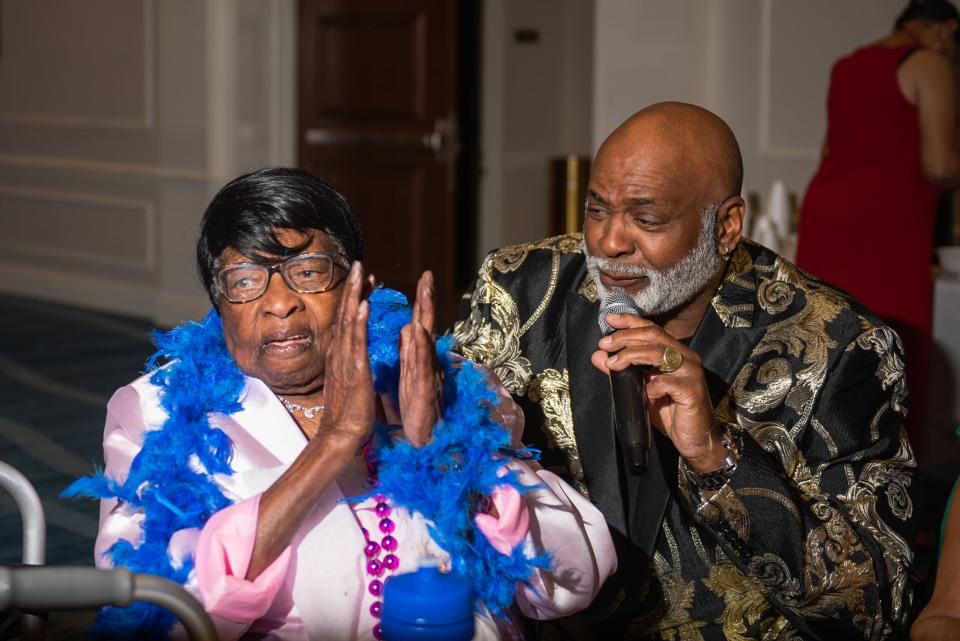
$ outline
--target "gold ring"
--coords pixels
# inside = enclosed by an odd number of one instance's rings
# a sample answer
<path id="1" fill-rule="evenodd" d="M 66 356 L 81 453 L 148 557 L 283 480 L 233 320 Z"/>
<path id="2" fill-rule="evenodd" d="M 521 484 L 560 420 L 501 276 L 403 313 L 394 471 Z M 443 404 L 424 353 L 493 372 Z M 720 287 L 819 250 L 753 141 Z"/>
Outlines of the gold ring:
<path id="1" fill-rule="evenodd" d="M 661 373 L 669 373 L 674 371 L 681 367 L 683 360 L 683 356 L 681 352 L 674 348 L 667 345 L 664 349 L 660 362 L 657 367 Z"/>

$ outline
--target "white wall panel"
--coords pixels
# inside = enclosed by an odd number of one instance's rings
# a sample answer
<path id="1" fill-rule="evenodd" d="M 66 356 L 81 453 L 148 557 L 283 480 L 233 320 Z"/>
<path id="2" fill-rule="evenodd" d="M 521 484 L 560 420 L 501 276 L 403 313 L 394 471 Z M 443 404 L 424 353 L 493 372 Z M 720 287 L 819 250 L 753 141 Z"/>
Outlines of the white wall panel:
<path id="1" fill-rule="evenodd" d="M 62 2 L 55 0 L 7 0 L 3 5 L 2 38 L 3 54 L 0 59 L 0 123 L 131 129 L 149 129 L 154 126 L 155 58 L 153 0 L 86 0 L 82 2 Z"/>
<path id="2" fill-rule="evenodd" d="M 594 75 L 593 141 L 595 150 L 607 135 L 632 114 L 646 106 L 660 101 L 673 100 L 703 104 L 706 100 L 706 71 L 704 45 L 710 24 L 711 12 L 709 0 L 597 0 L 594 30 Z"/>
<path id="3" fill-rule="evenodd" d="M 867 0 L 840 2 L 829 0 L 807 0 L 802 3 L 762 0 L 759 39 L 759 63 L 758 96 L 759 102 L 758 136 L 760 153 L 801 156 L 819 158 L 820 145 L 826 130 L 826 101 L 830 71 L 834 62 L 857 47 L 876 39 L 890 30 L 895 17 L 904 3 L 900 0 Z"/>
<path id="4" fill-rule="evenodd" d="M 550 216 L 549 176 L 551 158 L 571 154 L 589 154 L 591 145 L 593 0 L 488 0 L 484 2 L 481 97 L 481 139 L 482 171 L 480 189 L 480 227 L 477 250 L 480 257 L 497 246 L 540 239 L 548 233 Z M 536 35 L 532 40 L 517 39 L 518 31 Z"/>
<path id="5" fill-rule="evenodd" d="M 119 197 L 112 194 L 100 194 L 0 185 L 0 209 L 3 213 L 3 235 L 0 239 L 0 249 L 7 259 L 18 257 L 21 264 L 35 264 L 48 268 L 52 266 L 79 269 L 94 267 L 108 267 L 110 273 L 125 278 L 129 275 L 152 273 L 156 265 L 154 248 L 155 224 L 154 203 L 144 200 Z"/>
<path id="6" fill-rule="evenodd" d="M 5 230 L 0 242 L 0 290 L 154 318 L 157 323 L 170 324 L 202 314 L 209 304 L 195 277 L 194 244 L 199 220 L 211 194 L 241 169 L 294 161 L 294 67 L 295 0 L 0 0 L 2 54 L 0 58 L 0 214 Z"/>
<path id="7" fill-rule="evenodd" d="M 783 180 L 799 200 L 816 167 L 826 126 L 826 96 L 831 66 L 838 57 L 888 33 L 903 4 L 901 0 L 673 0 L 597 0 L 594 70 L 594 148 L 629 115 L 644 106 L 663 100 L 681 100 L 701 105 L 717 113 L 731 125 L 741 145 L 745 167 L 745 193 L 758 193 L 762 202 L 774 180 Z"/>

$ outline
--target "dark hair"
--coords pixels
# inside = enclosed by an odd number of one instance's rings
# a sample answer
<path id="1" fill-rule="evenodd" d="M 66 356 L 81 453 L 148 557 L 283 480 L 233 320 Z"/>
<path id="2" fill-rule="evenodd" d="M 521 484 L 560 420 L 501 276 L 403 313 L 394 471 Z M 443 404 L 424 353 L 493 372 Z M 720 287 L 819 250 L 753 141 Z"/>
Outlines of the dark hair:
<path id="1" fill-rule="evenodd" d="M 274 235 L 277 229 L 290 229 L 301 232 L 320 230 L 330 236 L 348 261 L 362 260 L 363 243 L 360 225 L 345 198 L 328 184 L 309 172 L 293 168 L 268 168 L 242 175 L 229 182 L 212 199 L 202 217 L 196 250 L 199 277 L 213 305 L 217 306 L 217 294 L 214 281 L 216 262 L 221 253 L 229 247 L 256 262 L 262 256 L 281 256 L 298 253 L 307 245 L 285 248 Z"/>
<path id="2" fill-rule="evenodd" d="M 900 29 L 908 22 L 915 20 L 920 20 L 925 22 L 940 23 L 952 20 L 960 22 L 960 14 L 955 6 L 948 0 L 910 0 L 907 6 L 896 20 L 894 29 Z"/>

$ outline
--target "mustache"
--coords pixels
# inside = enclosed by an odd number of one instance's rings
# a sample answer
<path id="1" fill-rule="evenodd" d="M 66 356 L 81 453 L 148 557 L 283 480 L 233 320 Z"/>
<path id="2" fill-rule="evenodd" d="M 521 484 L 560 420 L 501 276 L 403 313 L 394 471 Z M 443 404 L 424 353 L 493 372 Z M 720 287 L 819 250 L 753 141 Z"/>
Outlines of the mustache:
<path id="1" fill-rule="evenodd" d="M 625 275 L 635 277 L 649 277 L 658 273 L 656 270 L 651 269 L 598 257 L 587 254 L 586 257 L 587 267 L 594 270 Z"/>

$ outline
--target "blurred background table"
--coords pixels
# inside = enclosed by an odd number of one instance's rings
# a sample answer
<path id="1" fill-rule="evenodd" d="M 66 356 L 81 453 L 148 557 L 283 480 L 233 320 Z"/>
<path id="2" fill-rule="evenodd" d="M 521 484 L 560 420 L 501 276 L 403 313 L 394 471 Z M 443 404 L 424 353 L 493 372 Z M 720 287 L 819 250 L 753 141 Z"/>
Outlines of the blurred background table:
<path id="1" fill-rule="evenodd" d="M 960 441 L 955 432 L 960 423 L 960 277 L 942 272 L 935 280 L 934 305 L 933 347 L 928 382 L 927 415 L 922 448 L 924 462 L 937 467 L 942 467 L 945 474 L 953 473 L 960 464 Z"/>

